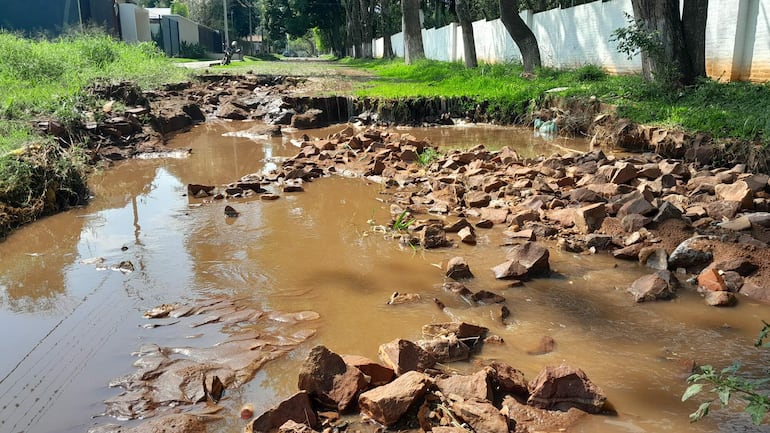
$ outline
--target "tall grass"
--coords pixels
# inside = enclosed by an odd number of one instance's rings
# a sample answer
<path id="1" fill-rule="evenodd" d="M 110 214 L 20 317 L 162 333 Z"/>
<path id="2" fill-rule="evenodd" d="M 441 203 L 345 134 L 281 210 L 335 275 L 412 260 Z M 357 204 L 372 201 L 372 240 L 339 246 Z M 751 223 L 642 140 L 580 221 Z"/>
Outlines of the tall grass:
<path id="1" fill-rule="evenodd" d="M 152 43 L 126 44 L 100 33 L 91 33 L 65 36 L 55 40 L 38 40 L 26 39 L 10 33 L 0 31 L 0 51 L 3 57 L 0 63 L 0 123 L 0 133 L 0 150 L 15 147 L 26 141 L 28 133 L 16 130 L 20 123 L 35 117 L 69 118 L 78 114 L 76 110 L 83 88 L 97 81 L 114 81 L 131 80 L 146 88 L 154 87 L 166 82 L 188 79 L 188 72 L 180 68 L 173 67 Z"/>

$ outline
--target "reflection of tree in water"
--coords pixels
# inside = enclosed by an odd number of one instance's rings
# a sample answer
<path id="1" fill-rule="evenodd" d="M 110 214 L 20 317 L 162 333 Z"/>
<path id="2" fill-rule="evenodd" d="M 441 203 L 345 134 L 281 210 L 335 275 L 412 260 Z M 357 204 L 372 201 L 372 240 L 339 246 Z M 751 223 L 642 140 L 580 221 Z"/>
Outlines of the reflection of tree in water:
<path id="1" fill-rule="evenodd" d="M 109 170 L 109 175 L 95 176 L 90 183 L 91 190 L 95 197 L 87 208 L 69 211 L 43 219 L 16 232 L 0 246 L 0 254 L 4 258 L 0 263 L 0 305 L 11 311 L 32 313 L 67 308 L 62 297 L 71 291 L 66 279 L 69 268 L 78 257 L 78 246 L 83 239 L 83 233 L 89 233 L 95 238 L 106 222 L 104 214 L 105 210 L 125 208 L 130 202 L 134 211 L 135 240 L 139 242 L 137 196 L 148 196 L 156 187 L 152 180 L 156 177 L 158 161 L 132 161 Z M 93 211 L 92 206 L 100 208 L 96 213 L 86 216 L 86 212 Z"/>

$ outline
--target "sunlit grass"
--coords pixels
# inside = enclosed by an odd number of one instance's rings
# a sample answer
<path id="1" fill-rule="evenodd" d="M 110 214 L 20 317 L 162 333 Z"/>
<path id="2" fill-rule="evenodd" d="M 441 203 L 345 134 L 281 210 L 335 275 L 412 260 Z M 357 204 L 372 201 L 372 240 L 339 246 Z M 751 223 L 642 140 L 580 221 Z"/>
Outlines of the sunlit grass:
<path id="1" fill-rule="evenodd" d="M 755 141 L 770 142 L 770 86 L 766 84 L 740 83 L 722 83 L 711 80 L 703 80 L 696 85 L 681 89 L 670 89 L 644 82 L 639 76 L 611 76 L 592 64 L 570 70 L 543 68 L 537 71 L 534 77 L 524 77 L 521 64 L 482 64 L 476 69 L 466 69 L 462 64 L 424 60 L 419 61 L 412 65 L 405 65 L 403 59 L 385 60 L 363 60 L 343 59 L 340 63 L 372 72 L 377 76 L 355 92 L 359 96 L 394 98 L 437 97 L 468 97 L 490 102 L 492 106 L 501 107 L 514 113 L 540 100 L 550 89 L 565 88 L 551 94 L 566 98 L 596 98 L 603 103 L 616 106 L 618 114 L 640 123 L 676 127 L 691 131 L 706 132 L 718 138 L 734 138 Z"/>

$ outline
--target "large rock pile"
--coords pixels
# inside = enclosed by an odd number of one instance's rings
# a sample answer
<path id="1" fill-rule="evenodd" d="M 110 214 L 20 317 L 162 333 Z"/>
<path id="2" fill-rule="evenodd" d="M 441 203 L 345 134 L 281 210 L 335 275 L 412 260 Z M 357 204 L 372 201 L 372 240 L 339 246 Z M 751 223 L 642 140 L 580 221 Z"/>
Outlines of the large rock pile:
<path id="1" fill-rule="evenodd" d="M 640 295 L 642 288 L 632 289 L 637 301 L 672 297 L 678 276 L 698 275 L 706 269 L 731 283 L 717 286 L 698 284 L 712 298 L 726 301 L 708 303 L 722 305 L 734 303 L 733 293 L 740 292 L 757 299 L 770 300 L 766 284 L 770 259 L 765 252 L 770 236 L 770 188 L 768 175 L 747 173 L 742 165 L 727 169 L 712 169 L 648 154 L 619 158 L 607 155 L 601 150 L 525 160 L 507 146 L 493 152 L 481 145 L 465 150 L 454 150 L 427 163 L 423 156 L 438 152 L 429 142 L 406 135 L 373 128 L 358 132 L 349 127 L 324 139 L 309 139 L 295 143 L 301 150 L 270 175 L 248 175 L 238 182 L 281 185 L 301 190 L 302 184 L 327 175 L 365 176 L 394 190 L 391 211 L 394 222 L 409 220 L 399 237 L 403 243 L 432 249 L 451 245 L 455 240 L 474 245 L 476 230 L 502 226 L 511 246 L 526 242 L 510 251 L 506 261 L 492 270 L 498 278 L 522 279 L 548 274 L 548 250 L 531 241 L 555 240 L 560 248 L 577 253 L 609 252 L 619 259 L 636 260 L 655 271 L 672 270 L 670 286 L 658 296 Z M 721 263 L 735 260 L 749 263 L 737 271 Z"/>
<path id="2" fill-rule="evenodd" d="M 582 370 L 565 365 L 544 368 L 536 378 L 528 382 L 520 371 L 504 363 L 493 362 L 472 374 L 457 374 L 442 370 L 441 363 L 460 359 L 451 357 L 452 348 L 463 346 L 464 359 L 468 359 L 469 352 L 478 348 L 478 342 L 488 332 L 486 328 L 459 322 L 428 324 L 423 329 L 424 340 L 416 342 L 398 339 L 382 345 L 378 353 L 382 364 L 359 356 L 338 355 L 321 345 L 311 350 L 299 373 L 299 392 L 250 421 L 245 428 L 246 433 L 266 432 L 359 431 L 379 431 L 383 429 L 420 428 L 424 431 L 445 432 L 482 432 L 489 433 L 526 432 L 567 427 L 587 413 L 598 414 L 606 411 L 606 398 L 600 388 L 591 382 Z M 340 415 L 361 413 L 360 419 L 340 419 Z"/>

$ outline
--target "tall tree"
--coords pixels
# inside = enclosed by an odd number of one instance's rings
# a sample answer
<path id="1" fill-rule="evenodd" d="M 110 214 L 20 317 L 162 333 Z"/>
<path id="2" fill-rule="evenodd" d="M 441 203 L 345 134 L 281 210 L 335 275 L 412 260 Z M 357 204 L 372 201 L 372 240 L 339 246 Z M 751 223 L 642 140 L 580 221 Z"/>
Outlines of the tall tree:
<path id="1" fill-rule="evenodd" d="M 425 58 L 420 19 L 419 0 L 401 0 L 402 18 L 402 25 L 404 41 L 405 61 L 407 65 L 414 63 L 417 59 Z"/>
<path id="2" fill-rule="evenodd" d="M 535 68 L 542 66 L 539 46 L 535 35 L 518 14 L 518 9 L 517 0 L 499 0 L 500 14 L 500 18 L 508 32 L 518 47 L 521 53 L 524 71 L 526 73 L 533 73 Z"/>
<path id="3" fill-rule="evenodd" d="M 361 26 L 360 27 L 361 32 L 360 53 L 359 57 L 366 58 L 372 58 L 372 42 L 374 35 L 374 21 L 376 1 L 374 0 L 359 0 L 359 10 Z"/>
<path id="4" fill-rule="evenodd" d="M 391 20 L 390 0 L 380 0 L 380 9 L 381 19 L 376 21 L 382 26 L 381 35 L 383 38 L 383 57 L 388 59 L 394 57 L 390 35 L 391 35 L 389 24 Z"/>
<path id="5" fill-rule="evenodd" d="M 694 77 L 706 77 L 705 58 L 705 38 L 708 9 L 709 0 L 685 0 L 682 15 L 682 20 L 685 43 L 690 56 L 692 71 Z"/>
<path id="6" fill-rule="evenodd" d="M 475 40 L 468 2 L 468 0 L 456 0 L 455 6 L 457 15 L 462 29 L 464 52 L 464 61 L 466 68 L 476 68 L 478 65 L 475 47 Z"/>
<path id="7" fill-rule="evenodd" d="M 708 0 L 685 0 L 683 8 L 685 15 L 680 16 L 679 0 L 632 0 L 632 6 L 637 23 L 647 33 L 656 35 L 658 44 L 654 50 L 642 49 L 642 72 L 646 80 L 663 81 L 671 85 L 692 83 L 697 76 L 705 74 L 705 24 L 708 6 Z"/>

